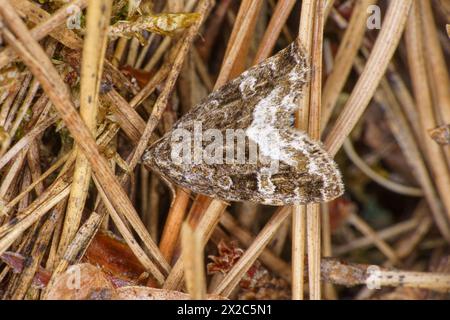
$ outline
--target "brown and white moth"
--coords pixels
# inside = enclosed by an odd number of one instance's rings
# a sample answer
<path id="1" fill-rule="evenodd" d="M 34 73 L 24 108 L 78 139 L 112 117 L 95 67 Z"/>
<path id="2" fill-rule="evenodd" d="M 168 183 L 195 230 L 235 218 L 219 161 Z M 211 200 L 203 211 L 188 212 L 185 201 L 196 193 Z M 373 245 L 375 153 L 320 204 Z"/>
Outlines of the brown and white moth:
<path id="1" fill-rule="evenodd" d="M 293 128 L 293 113 L 298 109 L 298 100 L 303 94 L 302 90 L 309 79 L 309 68 L 304 52 L 296 41 L 272 57 L 251 68 L 210 95 L 179 120 L 171 131 L 147 149 L 143 157 L 144 164 L 151 169 L 156 171 L 176 184 L 199 193 L 229 201 L 248 201 L 271 205 L 303 204 L 329 201 L 341 195 L 344 189 L 341 176 L 336 164 L 323 148 L 320 142 L 312 141 L 306 133 Z"/>

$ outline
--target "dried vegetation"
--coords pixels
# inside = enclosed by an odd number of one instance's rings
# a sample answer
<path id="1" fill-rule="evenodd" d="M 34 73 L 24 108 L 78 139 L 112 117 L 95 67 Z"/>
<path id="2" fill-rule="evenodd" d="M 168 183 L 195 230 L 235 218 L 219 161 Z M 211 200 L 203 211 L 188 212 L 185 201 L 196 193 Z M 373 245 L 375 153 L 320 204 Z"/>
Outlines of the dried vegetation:
<path id="1" fill-rule="evenodd" d="M 0 0 L 0 296 L 4 299 L 184 299 L 449 299 L 450 286 L 450 119 L 449 40 L 450 6 L 444 0 L 302 0 L 257 1 L 167 0 Z M 248 203 L 227 203 L 166 184 L 160 177 L 144 168 L 140 160 L 147 146 L 170 129 L 178 118 L 211 92 L 293 41 L 298 34 L 312 65 L 311 79 L 296 117 L 295 127 L 308 132 L 313 139 L 321 140 L 342 169 L 347 191 L 345 196 L 330 203 L 275 208 Z"/>

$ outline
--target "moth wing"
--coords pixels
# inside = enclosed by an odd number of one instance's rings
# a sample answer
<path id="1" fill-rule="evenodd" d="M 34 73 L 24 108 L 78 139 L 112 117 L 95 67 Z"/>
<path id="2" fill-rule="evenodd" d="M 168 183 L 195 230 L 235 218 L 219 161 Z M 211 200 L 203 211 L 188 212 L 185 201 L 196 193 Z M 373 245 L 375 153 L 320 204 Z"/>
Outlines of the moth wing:
<path id="1" fill-rule="evenodd" d="M 174 182 L 195 192 L 230 201 L 250 201 L 273 205 L 297 204 L 328 201 L 343 193 L 342 179 L 336 165 L 319 143 L 311 140 L 306 133 L 292 129 L 292 114 L 298 107 L 298 99 L 302 94 L 302 89 L 308 78 L 308 69 L 304 53 L 295 42 L 277 54 L 245 72 L 210 95 L 179 120 L 172 131 L 148 149 L 143 159 L 146 164 Z M 200 140 L 200 148 L 195 142 L 196 133 L 212 133 L 211 129 L 221 137 L 222 148 L 214 149 L 214 154 L 219 156 L 217 162 L 207 162 L 203 157 L 197 162 L 195 149 L 203 156 L 210 146 L 210 141 Z M 190 137 L 188 141 L 180 142 L 181 146 L 189 146 L 189 150 L 184 154 L 187 158 L 179 157 L 174 160 L 173 151 L 179 145 L 173 138 L 178 132 Z M 229 128 L 239 135 L 236 142 L 234 136 L 231 145 L 226 140 Z M 257 146 L 257 157 L 251 161 L 251 148 Z M 238 139 L 243 136 L 245 142 L 240 145 Z M 233 148 L 231 159 L 227 152 Z M 237 156 L 244 153 L 244 161 Z"/>
<path id="2" fill-rule="evenodd" d="M 296 40 L 293 43 L 273 56 L 252 67 L 210 94 L 188 112 L 175 124 L 174 128 L 189 128 L 194 121 L 203 122 L 203 128 L 245 128 L 252 120 L 252 112 L 257 104 L 276 88 L 280 97 L 291 93 L 297 98 L 302 95 L 302 89 L 308 80 L 309 74 L 309 69 L 304 51 Z M 278 112 L 275 123 L 280 127 L 290 126 L 292 121 L 290 117 L 294 110 L 286 110 L 286 112 Z"/>

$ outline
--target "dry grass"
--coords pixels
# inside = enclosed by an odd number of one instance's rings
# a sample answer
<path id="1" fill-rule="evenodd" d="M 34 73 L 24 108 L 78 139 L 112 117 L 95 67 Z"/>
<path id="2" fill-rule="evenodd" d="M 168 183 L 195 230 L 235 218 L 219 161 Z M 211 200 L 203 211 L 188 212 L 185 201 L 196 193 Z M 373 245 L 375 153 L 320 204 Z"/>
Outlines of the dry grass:
<path id="1" fill-rule="evenodd" d="M 448 244 L 450 240 L 450 148 L 431 139 L 429 130 L 450 124 L 449 51 L 445 17 L 437 1 L 398 0 L 258 1 L 151 1 L 156 12 L 197 12 L 200 18 L 169 36 L 145 32 L 146 43 L 141 45 L 137 38 L 108 38 L 108 26 L 120 19 L 131 19 L 133 14 L 148 14 L 145 8 L 128 13 L 121 0 L 73 0 L 64 5 L 52 1 L 0 0 L 0 32 L 3 42 L 0 51 L 0 293 L 4 299 L 45 299 L 49 291 L 35 286 L 36 279 L 45 274 L 50 288 L 70 266 L 84 261 L 99 232 L 110 232 L 125 242 L 122 254 L 131 254 L 144 272 L 131 283 L 187 292 L 195 299 L 204 299 L 209 292 L 224 297 L 260 296 L 268 281 L 273 289 L 263 291 L 271 298 L 289 295 L 294 299 L 401 298 L 400 286 L 418 289 L 414 298 L 428 298 L 432 290 L 444 300 L 450 290 Z M 337 159 L 346 181 L 347 195 L 330 203 L 301 205 L 274 209 L 255 204 L 236 204 L 206 197 L 169 184 L 139 162 L 147 146 L 169 130 L 178 119 L 205 96 L 294 40 L 298 36 L 311 64 L 310 82 L 302 95 L 294 125 L 315 140 L 323 140 L 324 148 Z M 215 248 L 223 241 L 237 241 L 239 249 L 226 253 L 236 259 L 216 274 L 204 274 L 212 266 L 207 255 L 221 256 Z M 368 6 L 380 5 L 383 23 L 380 30 L 367 30 Z M 65 24 L 72 13 L 68 8 L 76 5 L 83 13 L 81 29 L 71 29 Z M 371 264 L 379 267 L 375 279 L 382 290 L 370 291 L 362 286 L 373 280 L 368 270 Z M 256 279 L 256 287 L 244 287 L 254 270 L 264 270 L 265 277 Z"/>

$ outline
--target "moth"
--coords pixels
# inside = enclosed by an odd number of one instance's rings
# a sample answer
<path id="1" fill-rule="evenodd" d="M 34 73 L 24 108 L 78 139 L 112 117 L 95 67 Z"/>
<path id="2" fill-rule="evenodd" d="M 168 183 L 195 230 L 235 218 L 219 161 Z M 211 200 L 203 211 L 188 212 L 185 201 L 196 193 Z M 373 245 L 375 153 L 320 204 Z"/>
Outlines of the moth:
<path id="1" fill-rule="evenodd" d="M 336 164 L 320 143 L 311 139 L 306 133 L 293 128 L 294 115 L 308 79 L 310 68 L 300 44 L 296 41 L 270 58 L 249 69 L 236 78 L 212 93 L 186 114 L 175 124 L 173 129 L 149 147 L 143 155 L 143 163 L 149 168 L 156 171 L 170 181 L 194 192 L 229 201 L 247 201 L 276 206 L 313 203 L 329 201 L 341 195 L 344 190 L 341 175 Z"/>

